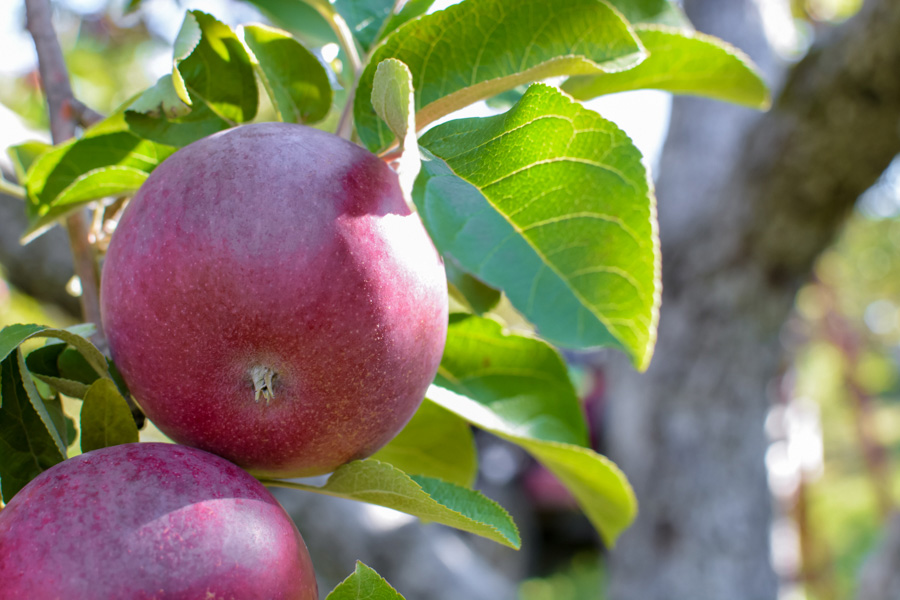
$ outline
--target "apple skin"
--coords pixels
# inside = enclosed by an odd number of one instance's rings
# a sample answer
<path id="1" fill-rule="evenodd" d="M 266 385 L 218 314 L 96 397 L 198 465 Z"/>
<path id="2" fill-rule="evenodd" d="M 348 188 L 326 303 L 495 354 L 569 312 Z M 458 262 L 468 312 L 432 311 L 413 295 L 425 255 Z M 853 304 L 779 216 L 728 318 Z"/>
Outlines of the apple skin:
<path id="1" fill-rule="evenodd" d="M 101 300 L 103 323 L 115 362 L 146 415 L 173 440 L 218 454 L 258 475 L 283 477 L 328 473 L 342 464 L 371 455 L 396 435 L 414 414 L 438 368 L 447 333 L 447 286 L 443 263 L 419 219 L 405 204 L 395 172 L 373 154 L 332 134 L 299 125 L 264 123 L 242 126 L 205 138 L 178 151 L 155 169 L 125 211 L 113 235 L 103 270 Z M 257 393 L 253 373 L 270 375 L 272 396 Z"/>
<path id="2" fill-rule="evenodd" d="M 245 471 L 212 454 L 175 444 L 143 443 L 106 447 L 59 463 L 28 483 L 0 513 L 0 598 L 7 600 L 144 600 L 194 600 L 204 598 L 254 600 L 317 600 L 317 587 L 310 557 L 296 526 L 269 492 Z"/>

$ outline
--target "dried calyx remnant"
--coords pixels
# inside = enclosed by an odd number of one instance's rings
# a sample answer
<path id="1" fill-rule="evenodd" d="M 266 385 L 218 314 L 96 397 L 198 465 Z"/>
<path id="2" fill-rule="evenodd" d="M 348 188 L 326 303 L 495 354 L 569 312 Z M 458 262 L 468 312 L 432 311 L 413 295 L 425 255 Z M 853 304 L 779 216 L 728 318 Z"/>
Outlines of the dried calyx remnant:
<path id="1" fill-rule="evenodd" d="M 267 367 L 261 365 L 257 365 L 250 368 L 250 374 L 255 391 L 255 401 L 259 402 L 261 396 L 264 398 L 267 405 L 274 397 L 274 392 L 273 379 L 277 376 L 276 372 Z"/>

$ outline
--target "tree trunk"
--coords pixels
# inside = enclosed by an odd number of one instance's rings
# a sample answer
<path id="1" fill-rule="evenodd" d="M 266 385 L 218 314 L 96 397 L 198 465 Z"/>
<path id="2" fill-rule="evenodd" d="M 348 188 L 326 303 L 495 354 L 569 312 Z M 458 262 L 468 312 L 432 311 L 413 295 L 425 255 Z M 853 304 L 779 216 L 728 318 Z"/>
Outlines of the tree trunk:
<path id="1" fill-rule="evenodd" d="M 900 149 L 900 1 L 869 0 L 860 14 L 815 47 L 790 73 L 773 109 L 765 115 L 702 100 L 677 99 L 658 184 L 663 255 L 664 293 L 656 355 L 649 371 L 641 376 L 617 365 L 611 374 L 609 433 L 611 453 L 634 485 L 641 509 L 638 519 L 611 555 L 610 596 L 617 600 L 760 600 L 776 598 L 777 584 L 769 559 L 770 499 L 763 459 L 767 443 L 762 426 L 769 406 L 765 391 L 779 370 L 779 331 L 792 306 L 794 294 L 848 215 L 857 197 L 874 182 Z M 697 28 L 732 41 L 754 57 L 777 88 L 777 67 L 761 35 L 756 3 L 749 0 L 695 0 L 684 3 Z"/>

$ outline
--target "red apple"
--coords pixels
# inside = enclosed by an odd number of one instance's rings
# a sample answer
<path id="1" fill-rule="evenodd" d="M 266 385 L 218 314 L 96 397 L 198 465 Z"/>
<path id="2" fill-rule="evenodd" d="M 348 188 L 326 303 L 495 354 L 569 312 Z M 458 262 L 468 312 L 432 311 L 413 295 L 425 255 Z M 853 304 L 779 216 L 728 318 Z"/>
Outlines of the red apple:
<path id="1" fill-rule="evenodd" d="M 176 441 L 216 453 L 258 474 L 283 477 L 326 473 L 348 461 L 366 457 L 388 442 L 414 414 L 437 370 L 446 337 L 447 297 L 444 267 L 419 218 L 405 205 L 395 172 L 373 154 L 334 135 L 299 125 L 268 123 L 243 126 L 208 137 L 178 151 L 154 171 L 127 208 L 112 238 L 102 277 L 102 316 L 112 355 L 136 399 L 152 421 Z"/>
<path id="2" fill-rule="evenodd" d="M 106 447 L 59 463 L 27 484 L 0 513 L 0 598 L 8 600 L 100 600 L 127 599 L 188 600 L 214 598 L 317 600 L 317 587 L 309 555 L 297 528 L 269 491 L 242 469 L 209 453 L 173 444 L 145 443 Z"/>

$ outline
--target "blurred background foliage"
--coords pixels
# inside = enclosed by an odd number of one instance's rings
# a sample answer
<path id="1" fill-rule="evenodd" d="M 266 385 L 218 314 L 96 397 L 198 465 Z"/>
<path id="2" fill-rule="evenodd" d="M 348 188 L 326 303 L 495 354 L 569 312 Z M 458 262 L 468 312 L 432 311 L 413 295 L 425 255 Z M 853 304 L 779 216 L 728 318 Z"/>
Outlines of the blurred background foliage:
<path id="1" fill-rule="evenodd" d="M 833 247 L 819 260 L 814 277 L 798 294 L 795 314 L 783 333 L 785 351 L 784 376 L 772 394 L 772 410 L 767 427 L 772 441 L 766 460 L 778 516 L 773 533 L 773 559 L 787 591 L 784 597 L 829 600 L 852 598 L 860 567 L 876 543 L 900 494 L 900 481 L 895 472 L 900 456 L 900 161 L 896 161 L 879 184 L 861 199 L 856 212 Z M 102 113 L 108 113 L 170 68 L 171 44 L 186 7 L 206 9 L 229 24 L 263 20 L 264 16 L 249 4 L 227 0 L 177 3 L 173 0 L 145 0 L 143 9 L 125 15 L 125 0 L 66 0 L 57 2 L 57 27 L 71 72 L 75 96 Z M 483 456 L 489 469 L 507 463 L 506 472 L 492 478 L 502 483 L 514 475 L 538 516 L 540 534 L 522 552 L 533 552 L 531 575 L 520 586 L 520 600 L 595 600 L 604 580 L 600 546 L 589 525 L 551 479 L 534 466 L 489 449 Z M 0 8 L 0 52 L 10 58 L 0 70 L 0 141 L 4 147 L 32 138 L 47 140 L 47 117 L 33 60 L 33 48 L 24 30 L 24 12 L 21 2 L 10 2 Z M 766 0 L 788 9 L 793 20 L 795 43 L 785 51 L 785 60 L 796 60 L 818 34 L 855 13 L 862 0 L 788 0 Z M 74 317 L 21 293 L 0 277 L 0 326 L 18 322 L 36 322 L 59 326 L 73 324 Z M 602 415 L 602 371 L 590 362 L 574 356 L 572 370 L 589 410 Z M 335 48 L 318 48 L 318 56 L 332 65 L 336 84 L 340 81 L 340 59 Z M 330 34 L 310 30 L 307 43 L 319 47 Z M 333 130 L 337 111 L 321 127 Z M 0 165 L 11 176 L 5 156 Z M 602 452 L 603 439 L 593 440 Z"/>

